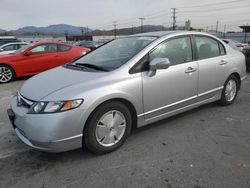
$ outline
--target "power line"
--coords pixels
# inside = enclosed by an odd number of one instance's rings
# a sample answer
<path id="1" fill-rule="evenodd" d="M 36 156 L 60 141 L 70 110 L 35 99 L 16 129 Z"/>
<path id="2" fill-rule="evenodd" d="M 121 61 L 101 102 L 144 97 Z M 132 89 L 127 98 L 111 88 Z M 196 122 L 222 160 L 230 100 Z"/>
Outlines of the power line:
<path id="1" fill-rule="evenodd" d="M 247 1 L 250 1 L 248 0 L 235 0 L 231 1 L 227 1 L 215 3 L 201 4 L 199 5 L 189 6 L 177 7 L 180 8 L 185 9 L 185 8 L 189 9 L 187 8 L 195 8 L 204 7 L 213 6 L 222 5 L 236 3 Z"/>
<path id="2" fill-rule="evenodd" d="M 194 10 L 196 11 L 192 10 L 184 11 L 178 11 L 181 13 L 192 13 L 196 12 L 194 13 L 200 12 L 205 13 L 210 12 L 223 11 L 221 10 L 225 11 L 223 10 L 238 9 L 245 8 L 249 8 L 250 6 L 234 6 L 230 7 L 226 7 L 222 9 L 222 8 L 204 9 L 206 10 Z"/>

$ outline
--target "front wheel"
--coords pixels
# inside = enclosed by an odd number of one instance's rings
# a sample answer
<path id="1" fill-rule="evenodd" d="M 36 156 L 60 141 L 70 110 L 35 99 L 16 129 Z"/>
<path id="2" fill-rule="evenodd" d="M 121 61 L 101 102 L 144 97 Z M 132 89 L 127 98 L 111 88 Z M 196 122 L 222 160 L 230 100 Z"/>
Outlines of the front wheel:
<path id="1" fill-rule="evenodd" d="M 5 83 L 9 82 L 14 79 L 14 71 L 8 66 L 4 65 L 0 65 L 0 85 L 1 83 Z"/>
<path id="2" fill-rule="evenodd" d="M 224 86 L 219 103 L 220 104 L 224 106 L 232 104 L 236 98 L 238 93 L 239 83 L 238 79 L 233 75 L 231 75 L 227 80 L 224 85 Z"/>
<path id="3" fill-rule="evenodd" d="M 92 152 L 96 154 L 102 154 L 114 151 L 122 145 L 125 141 L 129 134 L 131 130 L 132 124 L 132 118 L 129 109 L 124 104 L 117 101 L 113 101 L 104 104 L 97 108 L 90 117 L 83 132 L 83 144 Z"/>

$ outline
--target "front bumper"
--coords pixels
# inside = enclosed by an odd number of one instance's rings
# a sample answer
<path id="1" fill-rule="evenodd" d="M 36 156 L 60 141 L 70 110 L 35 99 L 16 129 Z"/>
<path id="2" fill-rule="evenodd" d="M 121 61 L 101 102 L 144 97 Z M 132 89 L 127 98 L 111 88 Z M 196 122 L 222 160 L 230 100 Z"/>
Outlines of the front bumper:
<path id="1" fill-rule="evenodd" d="M 7 110 L 8 115 L 11 122 L 18 138 L 30 147 L 48 152 L 62 152 L 75 149 L 82 147 L 82 137 L 83 125 L 81 122 L 81 118 L 84 114 L 82 109 L 78 108 L 70 111 L 58 113 L 48 114 L 28 114 L 28 108 L 21 106 L 21 107 L 17 105 L 17 97 L 13 97 L 11 101 L 11 109 Z"/>

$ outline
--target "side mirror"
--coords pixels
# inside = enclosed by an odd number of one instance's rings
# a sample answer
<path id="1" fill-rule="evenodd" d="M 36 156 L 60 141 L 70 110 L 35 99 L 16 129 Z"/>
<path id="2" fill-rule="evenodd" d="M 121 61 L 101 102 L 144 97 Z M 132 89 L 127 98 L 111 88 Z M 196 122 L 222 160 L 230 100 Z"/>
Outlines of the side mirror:
<path id="1" fill-rule="evenodd" d="M 149 74 L 147 74 L 151 77 L 155 75 L 157 70 L 160 69 L 165 69 L 169 68 L 170 64 L 170 62 L 168 58 L 156 58 L 152 60 L 149 64 Z"/>
<path id="2" fill-rule="evenodd" d="M 30 51 L 27 52 L 26 53 L 25 51 L 24 56 L 28 56 L 32 55 L 32 52 Z"/>

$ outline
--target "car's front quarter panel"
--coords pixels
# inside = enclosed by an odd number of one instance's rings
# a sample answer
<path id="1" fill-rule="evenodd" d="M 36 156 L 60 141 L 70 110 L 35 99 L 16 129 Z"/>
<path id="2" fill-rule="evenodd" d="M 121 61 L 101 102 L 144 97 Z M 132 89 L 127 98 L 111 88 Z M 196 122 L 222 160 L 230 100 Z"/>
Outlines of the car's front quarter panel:
<path id="1" fill-rule="evenodd" d="M 42 99 L 44 101 L 67 100 L 78 99 L 82 99 L 84 100 L 82 104 L 78 109 L 82 115 L 78 116 L 81 117 L 81 124 L 76 125 L 77 129 L 76 131 L 81 133 L 87 120 L 89 116 L 98 106 L 107 101 L 117 99 L 122 99 L 127 101 L 131 103 L 135 109 L 137 115 L 143 113 L 142 90 L 142 85 L 141 74 L 136 74 L 130 75 L 127 68 L 125 68 L 124 72 L 118 71 L 115 73 L 96 82 L 91 82 L 91 81 L 87 84 L 79 84 L 71 86 L 55 92 Z"/>

